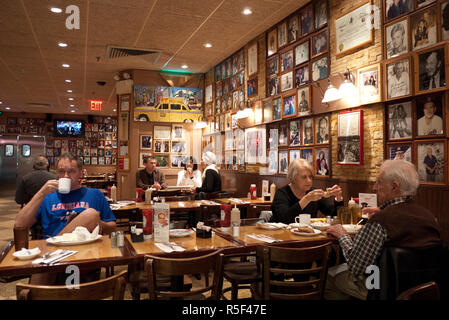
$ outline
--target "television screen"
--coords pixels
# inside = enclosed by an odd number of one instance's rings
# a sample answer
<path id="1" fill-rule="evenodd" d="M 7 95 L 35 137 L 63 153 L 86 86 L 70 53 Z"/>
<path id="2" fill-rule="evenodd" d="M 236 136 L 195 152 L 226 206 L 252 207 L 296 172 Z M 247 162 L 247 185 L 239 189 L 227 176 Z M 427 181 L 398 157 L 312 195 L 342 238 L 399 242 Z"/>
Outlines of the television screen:
<path id="1" fill-rule="evenodd" d="M 78 120 L 54 120 L 54 136 L 57 137 L 84 137 L 85 126 L 84 121 Z"/>

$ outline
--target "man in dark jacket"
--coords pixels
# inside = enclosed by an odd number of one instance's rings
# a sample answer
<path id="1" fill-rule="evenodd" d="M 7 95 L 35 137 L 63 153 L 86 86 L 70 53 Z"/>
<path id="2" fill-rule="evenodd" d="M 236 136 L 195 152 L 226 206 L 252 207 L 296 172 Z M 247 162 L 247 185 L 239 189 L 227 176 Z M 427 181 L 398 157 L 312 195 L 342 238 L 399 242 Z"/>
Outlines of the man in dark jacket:
<path id="1" fill-rule="evenodd" d="M 165 176 L 163 172 L 157 169 L 157 160 L 153 157 L 146 157 L 144 160 L 145 169 L 139 170 L 136 174 L 136 187 L 145 190 L 148 188 L 153 188 L 157 190 L 166 189 L 167 185 L 165 181 Z"/>

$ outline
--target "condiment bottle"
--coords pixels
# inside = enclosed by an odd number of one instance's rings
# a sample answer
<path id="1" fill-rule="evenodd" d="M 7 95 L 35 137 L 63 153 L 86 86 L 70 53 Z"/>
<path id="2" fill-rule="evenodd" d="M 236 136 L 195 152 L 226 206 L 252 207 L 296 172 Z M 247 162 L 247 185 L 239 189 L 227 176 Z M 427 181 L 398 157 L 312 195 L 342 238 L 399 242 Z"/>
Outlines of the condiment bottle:
<path id="1" fill-rule="evenodd" d="M 153 231 L 153 210 L 151 209 L 144 209 L 142 210 L 143 222 L 143 226 L 144 240 L 146 240 L 151 239 Z"/>
<path id="2" fill-rule="evenodd" d="M 352 197 L 351 198 L 348 202 L 348 207 L 350 207 L 350 208 L 357 205 L 355 201 L 354 201 Z"/>
<path id="3" fill-rule="evenodd" d="M 237 224 L 236 225 L 240 226 L 241 219 L 240 216 L 240 210 L 235 206 L 231 211 L 231 225 Z"/>
<path id="4" fill-rule="evenodd" d="M 110 190 L 111 194 L 110 196 L 111 198 L 113 203 L 116 203 L 117 201 L 117 186 L 116 188 L 115 183 L 111 188 L 111 192 Z"/>
<path id="5" fill-rule="evenodd" d="M 111 248 L 117 248 L 117 237 L 116 232 L 112 232 L 110 236 L 111 242 Z"/>
<path id="6" fill-rule="evenodd" d="M 124 246 L 124 235 L 122 231 L 117 231 L 117 247 L 119 247 L 119 248 Z"/>
<path id="7" fill-rule="evenodd" d="M 222 228 L 226 231 L 230 226 L 231 207 L 231 205 L 222 204 L 220 207 L 221 209 L 221 217 L 220 224 Z"/>
<path id="8" fill-rule="evenodd" d="M 256 184 L 251 184 L 250 188 L 251 200 L 257 200 L 257 189 Z"/>
<path id="9" fill-rule="evenodd" d="M 275 182 L 273 182 L 270 187 L 270 202 L 273 202 L 276 191 L 276 185 L 273 183 Z"/>
<path id="10" fill-rule="evenodd" d="M 152 192 L 151 188 L 147 188 L 145 191 L 145 204 L 150 204 L 151 202 L 151 198 Z"/>

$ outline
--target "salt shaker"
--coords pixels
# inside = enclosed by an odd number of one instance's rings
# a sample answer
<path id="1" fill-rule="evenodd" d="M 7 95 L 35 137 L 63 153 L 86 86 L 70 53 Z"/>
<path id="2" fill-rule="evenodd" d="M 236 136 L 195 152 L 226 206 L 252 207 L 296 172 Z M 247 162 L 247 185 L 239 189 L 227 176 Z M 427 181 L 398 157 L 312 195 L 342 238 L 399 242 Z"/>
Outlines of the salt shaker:
<path id="1" fill-rule="evenodd" d="M 117 247 L 123 247 L 124 245 L 124 235 L 122 231 L 118 231 L 117 234 Z"/>
<path id="2" fill-rule="evenodd" d="M 332 221 L 332 220 L 331 216 L 326 216 L 326 223 L 330 225 L 331 225 Z"/>
<path id="3" fill-rule="evenodd" d="M 117 236 L 116 232 L 112 232 L 110 236 L 111 242 L 111 248 L 117 248 Z"/>

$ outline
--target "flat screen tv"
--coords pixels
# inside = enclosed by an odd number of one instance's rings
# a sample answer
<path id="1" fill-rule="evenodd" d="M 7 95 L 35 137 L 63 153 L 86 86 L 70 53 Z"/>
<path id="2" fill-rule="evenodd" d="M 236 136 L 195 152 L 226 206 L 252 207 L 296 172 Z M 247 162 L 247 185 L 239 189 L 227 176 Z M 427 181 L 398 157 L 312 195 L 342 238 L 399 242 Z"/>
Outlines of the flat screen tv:
<path id="1" fill-rule="evenodd" d="M 77 138 L 84 137 L 85 135 L 85 122 L 81 120 L 56 120 L 58 119 L 54 120 L 54 137 L 72 137 Z"/>

